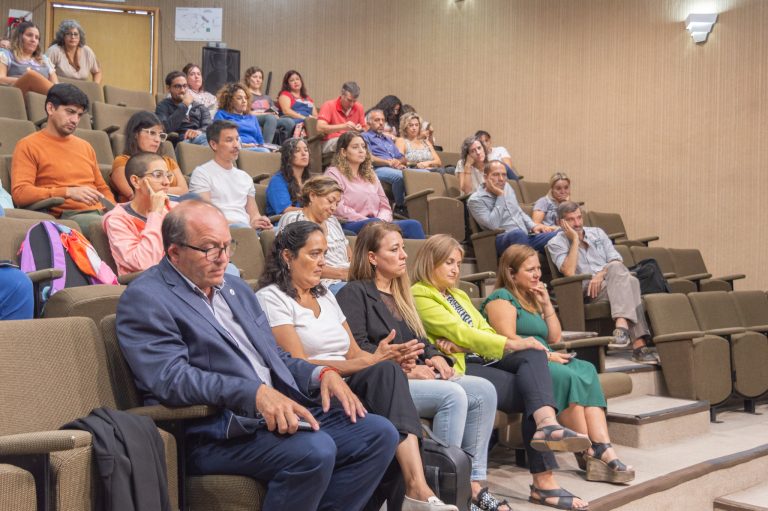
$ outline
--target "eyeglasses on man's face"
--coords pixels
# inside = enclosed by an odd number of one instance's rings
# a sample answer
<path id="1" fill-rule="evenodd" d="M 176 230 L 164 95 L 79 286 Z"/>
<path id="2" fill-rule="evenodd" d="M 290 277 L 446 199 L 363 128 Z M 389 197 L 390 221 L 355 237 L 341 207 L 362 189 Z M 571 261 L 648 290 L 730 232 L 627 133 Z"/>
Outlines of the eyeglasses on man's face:
<path id="1" fill-rule="evenodd" d="M 228 257 L 230 257 L 234 254 L 238 243 L 234 240 L 230 240 L 228 244 L 222 247 L 216 247 L 204 248 L 198 247 L 184 243 L 180 244 L 181 246 L 203 253 L 207 261 L 214 262 L 219 260 L 225 252 Z"/>

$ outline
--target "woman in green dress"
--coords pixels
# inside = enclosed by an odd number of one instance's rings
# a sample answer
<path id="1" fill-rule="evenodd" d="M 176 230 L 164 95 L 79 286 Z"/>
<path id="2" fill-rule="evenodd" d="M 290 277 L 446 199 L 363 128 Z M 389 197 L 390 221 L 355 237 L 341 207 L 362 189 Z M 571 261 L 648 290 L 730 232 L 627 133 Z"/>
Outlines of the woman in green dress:
<path id="1" fill-rule="evenodd" d="M 634 469 L 619 460 L 610 443 L 605 414 L 606 401 L 595 368 L 591 363 L 576 359 L 570 354 L 551 351 L 548 344 L 560 341 L 561 327 L 545 285 L 540 281 L 541 269 L 537 252 L 532 248 L 522 245 L 512 245 L 501 256 L 497 274 L 496 289 L 482 305 L 481 310 L 491 325 L 498 333 L 513 339 L 536 340 L 547 348 L 554 395 L 561 424 L 579 433 L 588 434 L 593 446 L 585 452 L 576 454 L 581 469 L 586 471 L 588 480 L 623 483 L 633 480 L 635 476 Z"/>

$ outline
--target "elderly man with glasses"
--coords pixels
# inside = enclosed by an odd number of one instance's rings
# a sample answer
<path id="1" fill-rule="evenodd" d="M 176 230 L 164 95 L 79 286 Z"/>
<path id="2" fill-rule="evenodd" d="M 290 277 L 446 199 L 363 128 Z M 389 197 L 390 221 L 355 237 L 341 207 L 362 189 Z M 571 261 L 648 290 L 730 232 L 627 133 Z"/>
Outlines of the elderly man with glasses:
<path id="1" fill-rule="evenodd" d="M 392 460 L 399 437 L 389 420 L 367 412 L 336 369 L 292 357 L 278 348 L 266 317 L 250 287 L 243 280 L 223 274 L 233 246 L 227 220 L 220 210 L 208 203 L 192 200 L 182 203 L 165 217 L 162 227 L 165 256 L 159 264 L 135 279 L 122 295 L 117 309 L 117 332 L 120 346 L 147 404 L 160 403 L 169 406 L 208 405 L 216 408 L 215 414 L 188 423 L 186 430 L 186 467 L 191 475 L 234 474 L 252 477 L 265 482 L 266 490 L 261 509 L 363 510 Z"/>
<path id="2" fill-rule="evenodd" d="M 188 87 L 186 75 L 180 71 L 172 71 L 164 79 L 170 95 L 158 104 L 155 112 L 163 124 L 165 130 L 169 133 L 174 132 L 179 134 L 179 140 L 205 146 L 207 142 L 205 131 L 212 121 L 209 110 L 203 104 L 196 102 Z"/>

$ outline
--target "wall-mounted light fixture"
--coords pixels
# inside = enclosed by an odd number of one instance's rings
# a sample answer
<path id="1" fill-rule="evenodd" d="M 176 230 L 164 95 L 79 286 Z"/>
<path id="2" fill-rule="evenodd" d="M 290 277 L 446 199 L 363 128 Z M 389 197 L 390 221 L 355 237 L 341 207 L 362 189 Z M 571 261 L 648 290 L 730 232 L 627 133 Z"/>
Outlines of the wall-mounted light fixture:
<path id="1" fill-rule="evenodd" d="M 718 16 L 716 13 L 707 13 L 705 14 L 689 14 L 685 21 L 686 29 L 690 32 L 693 39 L 696 43 L 702 43 L 706 41 L 709 33 L 711 32 L 712 28 L 716 21 Z"/>

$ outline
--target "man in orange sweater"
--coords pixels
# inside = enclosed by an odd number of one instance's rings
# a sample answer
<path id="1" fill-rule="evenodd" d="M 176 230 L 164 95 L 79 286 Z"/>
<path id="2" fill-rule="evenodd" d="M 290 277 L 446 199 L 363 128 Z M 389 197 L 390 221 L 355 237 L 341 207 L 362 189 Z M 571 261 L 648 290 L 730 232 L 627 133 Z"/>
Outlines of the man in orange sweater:
<path id="1" fill-rule="evenodd" d="M 45 128 L 19 141 L 13 152 L 11 173 L 12 195 L 15 204 L 21 208 L 51 197 L 63 197 L 66 201 L 50 211 L 58 217 L 75 220 L 87 236 L 90 223 L 101 220 L 104 209 L 104 201 L 115 203 L 113 195 L 102 177 L 93 148 L 88 142 L 72 135 L 89 103 L 87 96 L 72 84 L 56 84 L 49 90 L 46 100 L 47 124 Z"/>

